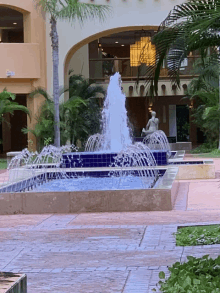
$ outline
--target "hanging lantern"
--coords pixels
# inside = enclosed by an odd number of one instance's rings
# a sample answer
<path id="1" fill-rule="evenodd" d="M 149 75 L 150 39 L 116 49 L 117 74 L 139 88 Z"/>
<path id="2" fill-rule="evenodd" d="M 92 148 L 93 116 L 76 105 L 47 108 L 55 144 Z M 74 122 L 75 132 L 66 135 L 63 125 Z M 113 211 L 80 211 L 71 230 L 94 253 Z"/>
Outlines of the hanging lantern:
<path id="1" fill-rule="evenodd" d="M 145 64 L 148 66 L 155 64 L 156 54 L 156 50 L 154 45 L 152 45 L 150 36 L 144 31 L 143 31 L 137 34 L 135 44 L 130 45 L 130 66 L 140 66 L 141 64 Z"/>

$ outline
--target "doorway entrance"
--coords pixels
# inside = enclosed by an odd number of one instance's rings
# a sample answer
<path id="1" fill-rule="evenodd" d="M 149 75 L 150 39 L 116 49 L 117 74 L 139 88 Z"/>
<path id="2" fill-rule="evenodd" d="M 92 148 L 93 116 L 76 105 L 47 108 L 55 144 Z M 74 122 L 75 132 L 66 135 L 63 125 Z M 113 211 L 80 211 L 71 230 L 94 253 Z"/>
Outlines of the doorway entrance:
<path id="1" fill-rule="evenodd" d="M 27 126 L 27 114 L 22 111 L 18 110 L 20 111 L 14 111 L 14 115 L 8 114 L 10 113 L 5 114 L 5 122 L 3 122 L 2 127 L 3 152 L 16 151 L 20 151 L 25 148 L 27 147 L 27 134 L 22 133 L 22 128 L 26 128 Z M 26 97 L 27 99 L 26 95 L 18 94 L 16 96 L 15 102 L 16 102 L 20 105 L 27 106 Z"/>
<path id="2" fill-rule="evenodd" d="M 185 142 L 189 141 L 189 110 L 187 106 L 188 105 L 176 105 L 176 116 L 177 134 L 177 141 L 180 142 Z"/>
<path id="3" fill-rule="evenodd" d="M 174 137 L 176 137 L 176 141 L 179 142 L 188 142 L 189 140 L 189 110 L 187 105 L 169 105 L 169 136 Z"/>

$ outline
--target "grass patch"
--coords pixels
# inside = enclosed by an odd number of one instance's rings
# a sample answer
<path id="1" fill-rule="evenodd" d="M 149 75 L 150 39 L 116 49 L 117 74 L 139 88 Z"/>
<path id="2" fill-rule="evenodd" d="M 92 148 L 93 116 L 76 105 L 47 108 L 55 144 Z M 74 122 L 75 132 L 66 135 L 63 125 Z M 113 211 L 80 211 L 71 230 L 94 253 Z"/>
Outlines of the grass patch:
<path id="1" fill-rule="evenodd" d="M 210 151 L 212 152 L 204 153 L 200 153 L 194 156 L 194 157 L 198 157 L 213 158 L 220 158 L 220 151 L 219 149 L 215 149 L 215 150 Z"/>
<path id="2" fill-rule="evenodd" d="M 220 244 L 220 225 L 209 225 L 205 226 L 195 226 L 179 228 L 177 232 L 176 234 L 175 232 L 176 238 L 176 245 L 179 246 L 188 246 L 205 245 L 216 244 Z"/>
<path id="3" fill-rule="evenodd" d="M 201 258 L 196 258 L 192 256 L 187 256 L 187 262 L 183 263 L 177 262 L 173 264 L 173 266 L 168 268 L 170 272 L 170 276 L 165 280 L 165 274 L 162 270 L 159 274 L 159 278 L 165 281 L 160 280 L 158 284 L 160 285 L 160 290 L 165 293 L 197 293 L 201 292 L 206 293 L 215 293 L 220 292 L 220 255 L 215 259 L 209 258 L 209 255 L 205 255 Z M 156 289 L 152 289 L 152 291 L 156 291 Z"/>
<path id="4" fill-rule="evenodd" d="M 0 159 L 0 170 L 5 169 L 7 169 L 7 160 L 5 159 Z"/>

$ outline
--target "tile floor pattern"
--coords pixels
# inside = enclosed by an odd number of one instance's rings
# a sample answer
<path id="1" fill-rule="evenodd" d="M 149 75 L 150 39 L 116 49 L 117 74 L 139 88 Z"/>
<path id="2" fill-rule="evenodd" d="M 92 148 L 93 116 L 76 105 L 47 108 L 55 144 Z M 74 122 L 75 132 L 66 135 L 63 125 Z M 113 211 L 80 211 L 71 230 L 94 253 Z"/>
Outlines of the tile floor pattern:
<path id="1" fill-rule="evenodd" d="M 0 270 L 26 273 L 28 280 L 28 292 L 35 293 L 39 292 L 74 293 L 88 292 L 95 293 L 115 292 L 124 293 L 147 293 L 152 291 L 158 281 L 158 274 L 161 269 L 168 273 L 167 266 L 177 261 L 184 261 L 187 255 L 201 256 L 208 253 L 213 257 L 217 257 L 220 250 L 220 245 L 189 247 L 176 247 L 173 234 L 177 229 L 177 224 L 164 224 L 148 225 L 138 222 L 138 213 L 125 213 L 133 217 L 133 224 L 129 223 L 125 225 L 100 225 L 75 225 L 74 221 L 78 219 L 79 223 L 84 218 L 84 214 L 76 215 L 33 215 L 1 216 L 1 222 L 8 223 L 8 227 L 0 226 Z M 147 224 L 151 214 L 142 213 Z M 185 221 L 190 218 L 190 211 L 185 214 Z M 91 216 L 98 216 L 101 223 L 102 214 L 95 214 Z M 104 214 L 103 223 L 108 215 L 112 217 L 112 214 Z M 197 219 L 200 220 L 201 215 L 198 211 Z M 6 221 L 12 217 L 14 218 L 14 226 L 12 220 Z M 159 217 L 158 212 L 151 212 L 155 215 Z M 183 212 L 173 211 L 175 215 Z M 27 217 L 27 225 L 23 224 Z M 37 223 L 35 217 L 39 218 Z M 33 217 L 33 224 L 30 218 Z M 218 221 L 211 221 L 217 224 Z M 185 223 L 179 225 L 189 225 Z"/>
<path id="2" fill-rule="evenodd" d="M 162 270 L 168 274 L 167 266 L 177 261 L 185 261 L 188 254 L 198 257 L 208 253 L 212 257 L 218 257 L 220 250 L 220 245 L 212 245 L 192 247 L 176 247 L 173 234 L 180 225 L 220 223 L 220 205 L 219 180 L 212 179 L 203 184 L 204 180 L 181 181 L 174 210 L 167 212 L 102 213 L 88 214 L 74 214 L 20 215 L 0 216 L 0 271 L 26 273 L 28 281 L 28 292 L 33 293 L 144 293 L 150 293 L 158 281 L 158 273 Z"/>

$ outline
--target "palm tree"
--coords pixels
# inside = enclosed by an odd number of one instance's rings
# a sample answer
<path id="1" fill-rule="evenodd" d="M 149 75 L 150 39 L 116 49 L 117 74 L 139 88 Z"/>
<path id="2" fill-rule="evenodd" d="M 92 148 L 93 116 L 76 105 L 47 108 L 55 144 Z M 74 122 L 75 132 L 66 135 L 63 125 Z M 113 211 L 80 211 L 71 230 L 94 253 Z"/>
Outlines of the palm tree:
<path id="1" fill-rule="evenodd" d="M 101 95 L 105 94 L 103 87 L 95 85 L 91 80 L 86 79 L 81 75 L 70 75 L 69 89 L 62 89 L 59 93 L 59 98 L 64 91 L 69 91 L 70 99 L 65 102 L 59 103 L 59 113 L 61 136 L 61 144 L 64 145 L 68 141 L 76 145 L 77 140 L 85 141 L 89 135 L 99 132 L 101 114 L 100 107 L 96 98 Z M 53 132 L 54 124 L 54 101 L 45 90 L 41 88 L 37 88 L 29 95 L 31 99 L 40 93 L 46 99 L 41 108 L 40 114 L 36 117 L 37 123 L 34 129 L 23 129 L 24 134 L 30 132 L 37 138 L 37 148 L 38 150 L 44 145 L 45 139 L 54 139 L 54 130 Z"/>
<path id="2" fill-rule="evenodd" d="M 167 63 L 168 74 L 172 82 L 180 87 L 180 70 L 182 62 L 187 57 L 190 52 L 198 50 L 202 59 L 207 56 L 208 49 L 211 48 L 215 51 L 215 54 L 219 63 L 219 53 L 217 49 L 220 45 L 220 0 L 190 0 L 185 3 L 175 6 L 164 21 L 160 25 L 157 33 L 152 40 L 156 47 L 156 61 L 154 65 L 147 67 L 144 74 L 147 78 L 146 83 L 147 86 L 151 85 L 157 96 L 158 89 L 158 82 L 161 68 L 164 61 Z M 220 147 L 220 134 L 219 136 L 219 149 Z M 141 66 L 138 70 L 141 71 Z"/>
<path id="3" fill-rule="evenodd" d="M 52 47 L 53 67 L 53 94 L 55 111 L 54 120 L 54 127 L 55 137 L 54 142 L 55 146 L 60 147 L 60 139 L 59 108 L 59 78 L 58 74 L 59 58 L 59 40 L 57 30 L 57 19 L 63 20 L 72 21 L 78 20 L 80 24 L 89 19 L 93 19 L 97 17 L 102 21 L 104 20 L 107 12 L 110 11 L 110 7 L 107 5 L 99 5 L 83 3 L 79 2 L 79 0 L 37 0 L 39 5 L 42 7 L 45 12 L 50 14 L 50 19 L 51 29 L 50 34 Z"/>
<path id="4" fill-rule="evenodd" d="M 27 134 L 29 132 L 33 134 L 37 139 L 37 149 L 40 150 L 44 145 L 46 140 L 54 140 L 54 120 L 55 112 L 54 101 L 49 95 L 43 88 L 39 87 L 30 93 L 29 97 L 34 99 L 35 95 L 41 94 L 45 99 L 45 100 L 41 107 L 39 115 L 36 118 L 37 122 L 34 129 L 24 128 L 22 129 L 23 133 Z M 69 111 L 72 115 L 77 115 L 77 110 L 80 104 L 86 104 L 80 97 L 74 97 L 65 102 L 59 103 L 59 115 L 61 134 L 61 144 L 65 144 L 70 137 L 69 133 L 71 129 L 69 127 L 68 115 Z M 59 96 L 60 97 L 63 91 L 60 91 Z"/>
<path id="5" fill-rule="evenodd" d="M 3 115 L 7 113 L 13 114 L 15 110 L 16 111 L 19 110 L 24 112 L 29 115 L 30 115 L 30 113 L 28 109 L 25 106 L 21 105 L 20 105 L 16 102 L 14 102 L 16 95 L 12 93 L 7 91 L 6 88 L 0 94 L 0 125 L 4 119 L 4 117 Z"/>
<path id="6" fill-rule="evenodd" d="M 220 0 L 190 0 L 185 3 L 175 6 L 164 21 L 160 25 L 157 33 L 152 40 L 156 47 L 156 60 L 154 65 L 147 67 L 144 74 L 146 77 L 146 85 L 152 84 L 155 92 L 157 94 L 159 76 L 160 74 L 160 70 L 164 61 L 167 63 L 168 74 L 172 81 L 179 86 L 180 80 L 179 70 L 180 70 L 182 61 L 187 57 L 190 52 L 198 50 L 203 58 L 207 55 L 208 48 L 218 46 L 220 46 Z"/>
<path id="7" fill-rule="evenodd" d="M 71 123 L 71 129 L 75 131 L 75 135 L 71 136 L 71 142 L 75 144 L 78 138 L 83 143 L 87 140 L 90 135 L 100 132 L 101 122 L 100 123 L 101 117 L 101 109 L 99 103 L 99 98 L 102 98 L 106 93 L 103 87 L 95 84 L 93 80 L 89 79 L 85 79 L 81 74 L 75 75 L 75 74 L 70 76 L 69 83 L 69 95 L 72 100 L 75 97 L 80 97 L 85 103 L 84 105 L 81 103 L 78 109 L 78 115 L 71 115 L 70 119 Z"/>
<path id="8" fill-rule="evenodd" d="M 202 129 L 206 136 L 206 142 L 210 145 L 216 144 L 218 136 L 219 114 L 220 116 L 219 101 L 219 68 L 218 64 L 213 65 L 212 58 L 213 60 L 213 56 L 210 56 L 204 59 L 199 59 L 195 61 L 193 73 L 197 74 L 198 77 L 192 79 L 187 89 L 186 97 L 194 101 L 195 106 L 192 110 L 192 117 L 194 117 L 194 122 Z"/>

